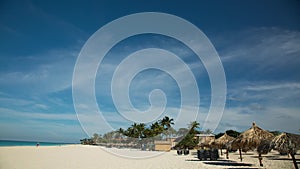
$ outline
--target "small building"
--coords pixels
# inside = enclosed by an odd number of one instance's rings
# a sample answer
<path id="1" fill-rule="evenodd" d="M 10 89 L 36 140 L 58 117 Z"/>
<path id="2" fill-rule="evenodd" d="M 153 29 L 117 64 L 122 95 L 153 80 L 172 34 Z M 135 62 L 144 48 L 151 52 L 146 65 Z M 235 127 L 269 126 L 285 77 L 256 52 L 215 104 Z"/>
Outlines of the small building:
<path id="1" fill-rule="evenodd" d="M 210 142 L 210 141 L 215 139 L 215 135 L 213 134 L 197 134 L 194 136 L 199 138 L 199 144 L 204 144 Z"/>
<path id="2" fill-rule="evenodd" d="M 177 139 L 175 138 L 169 138 L 166 140 L 154 141 L 155 149 L 155 151 L 170 151 L 172 147 L 174 147 L 176 144 L 176 142 L 173 142 Z"/>
<path id="3" fill-rule="evenodd" d="M 170 151 L 171 149 L 171 143 L 168 141 L 154 141 L 155 147 L 155 151 Z"/>

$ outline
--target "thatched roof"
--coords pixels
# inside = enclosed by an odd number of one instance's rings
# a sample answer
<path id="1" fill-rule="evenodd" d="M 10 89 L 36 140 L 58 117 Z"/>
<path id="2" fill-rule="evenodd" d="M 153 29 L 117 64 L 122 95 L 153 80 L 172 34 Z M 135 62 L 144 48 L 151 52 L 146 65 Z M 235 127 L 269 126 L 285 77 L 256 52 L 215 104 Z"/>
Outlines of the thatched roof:
<path id="1" fill-rule="evenodd" d="M 217 140 L 215 139 L 213 139 L 209 141 L 208 144 L 210 148 L 218 148 L 218 146 L 215 141 Z"/>
<path id="2" fill-rule="evenodd" d="M 271 138 L 260 141 L 262 142 L 258 145 L 257 150 L 257 152 L 261 154 L 266 154 L 271 151 L 272 147 L 271 144 L 273 136 L 272 138 L 271 136 Z"/>
<path id="3" fill-rule="evenodd" d="M 272 143 L 273 148 L 281 152 L 290 153 L 294 153 L 298 150 L 300 150 L 300 135 L 288 133 L 283 133 L 277 136 L 273 139 L 271 145 Z"/>
<path id="4" fill-rule="evenodd" d="M 226 133 L 219 138 L 215 140 L 215 144 L 219 145 L 221 147 L 225 145 L 229 142 L 235 139 L 233 138 L 235 137 L 232 137 L 228 135 Z"/>
<path id="5" fill-rule="evenodd" d="M 212 140 L 207 140 L 203 142 L 199 142 L 198 145 L 200 147 L 212 147 L 211 144 L 212 143 L 214 142 L 213 138 Z"/>
<path id="6" fill-rule="evenodd" d="M 264 140 L 273 137 L 273 134 L 269 132 L 264 130 L 259 127 L 254 123 L 253 123 L 252 127 L 249 129 L 240 134 L 237 138 L 233 140 L 232 144 L 232 148 L 235 149 L 241 149 L 245 151 L 252 150 L 258 147 L 262 140 Z"/>

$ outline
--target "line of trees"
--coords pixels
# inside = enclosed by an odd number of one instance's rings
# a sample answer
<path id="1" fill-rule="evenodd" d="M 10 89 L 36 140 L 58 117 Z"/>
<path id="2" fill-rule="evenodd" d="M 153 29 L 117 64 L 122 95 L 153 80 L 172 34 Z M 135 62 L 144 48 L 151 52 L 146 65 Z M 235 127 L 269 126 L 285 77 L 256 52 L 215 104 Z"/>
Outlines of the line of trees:
<path id="1" fill-rule="evenodd" d="M 147 138 L 151 138 L 163 135 L 165 135 L 165 137 L 169 136 L 175 133 L 176 132 L 174 128 L 172 128 L 172 125 L 174 125 L 173 119 L 168 117 L 169 116 L 165 116 L 163 119 L 156 122 L 152 124 L 148 127 L 143 123 L 138 123 L 140 124 L 135 123 L 125 130 L 121 128 L 117 131 L 120 133 L 125 136 L 132 138 L 136 138 L 140 139 Z"/>
<path id="2" fill-rule="evenodd" d="M 211 134 L 212 130 L 200 131 L 200 124 L 196 121 L 191 122 L 188 126 L 188 128 L 180 128 L 176 130 L 171 126 L 174 125 L 174 120 L 166 115 L 164 118 L 155 122 L 148 126 L 143 123 L 134 123 L 126 129 L 121 128 L 115 131 L 108 132 L 103 135 L 98 134 L 94 134 L 93 137 L 80 140 L 81 144 L 94 145 L 114 145 L 137 148 L 141 148 L 154 149 L 154 140 L 165 140 L 171 137 L 179 138 L 180 141 L 175 148 L 187 148 L 191 149 L 197 147 L 199 142 L 198 137 L 195 137 L 196 134 Z M 233 137 L 237 137 L 240 133 L 236 131 L 232 130 L 227 130 L 226 133 Z M 225 133 L 220 133 L 214 136 L 217 139 Z"/>
<path id="3" fill-rule="evenodd" d="M 168 117 L 169 116 L 165 116 L 164 118 L 155 122 L 148 126 L 147 126 L 143 123 L 135 123 L 126 129 L 121 128 L 115 131 L 112 131 L 104 134 L 103 136 L 98 134 L 94 134 L 91 138 L 87 139 L 87 138 L 80 140 L 82 145 L 83 144 L 91 145 L 106 144 L 110 143 L 117 144 L 117 143 L 124 144 L 137 144 L 141 146 L 144 144 L 153 143 L 155 139 L 156 140 L 162 140 L 172 136 L 176 136 L 178 134 L 176 130 L 171 126 L 175 124 L 173 119 Z M 180 129 L 178 132 L 181 134 L 185 132 L 185 129 Z"/>

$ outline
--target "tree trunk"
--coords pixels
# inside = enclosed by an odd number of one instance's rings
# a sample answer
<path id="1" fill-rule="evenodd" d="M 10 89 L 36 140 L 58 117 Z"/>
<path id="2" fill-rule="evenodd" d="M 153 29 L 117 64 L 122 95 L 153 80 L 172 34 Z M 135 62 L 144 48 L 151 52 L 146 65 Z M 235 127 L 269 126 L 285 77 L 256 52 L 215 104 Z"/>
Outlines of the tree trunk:
<path id="1" fill-rule="evenodd" d="M 295 167 L 295 169 L 299 169 L 294 155 L 293 153 L 290 153 L 291 157 L 292 157 L 293 163 Z"/>
<path id="2" fill-rule="evenodd" d="M 263 167 L 262 158 L 262 156 L 259 152 L 259 158 L 258 156 L 260 166 Z"/>
<path id="3" fill-rule="evenodd" d="M 241 162 L 242 162 L 242 156 L 241 149 L 239 149 L 239 153 Z"/>
<path id="4" fill-rule="evenodd" d="M 222 147 L 220 150 L 221 151 L 221 155 L 223 155 L 222 151 Z"/>

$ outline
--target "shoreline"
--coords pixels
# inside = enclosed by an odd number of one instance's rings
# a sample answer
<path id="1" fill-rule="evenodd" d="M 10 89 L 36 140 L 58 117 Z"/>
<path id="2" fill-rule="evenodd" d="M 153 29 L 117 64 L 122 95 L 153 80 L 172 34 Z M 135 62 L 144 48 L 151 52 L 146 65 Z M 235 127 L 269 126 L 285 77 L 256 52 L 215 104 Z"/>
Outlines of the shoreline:
<path id="1" fill-rule="evenodd" d="M 37 141 L 27 141 L 11 140 L 0 140 L 0 147 L 9 147 L 18 146 L 16 147 L 23 146 L 37 146 L 38 142 L 39 144 L 39 146 L 51 146 L 62 145 L 66 145 L 81 144 L 79 143 L 71 143 L 57 142 L 53 142 Z"/>

